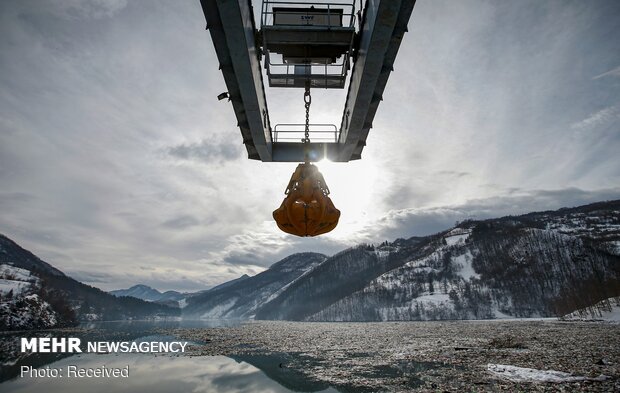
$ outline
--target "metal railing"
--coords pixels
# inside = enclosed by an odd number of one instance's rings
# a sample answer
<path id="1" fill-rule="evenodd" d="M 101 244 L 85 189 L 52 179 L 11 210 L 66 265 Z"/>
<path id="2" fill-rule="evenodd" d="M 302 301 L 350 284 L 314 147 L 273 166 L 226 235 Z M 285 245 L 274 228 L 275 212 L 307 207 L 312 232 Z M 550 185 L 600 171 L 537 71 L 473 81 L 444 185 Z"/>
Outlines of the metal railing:
<path id="1" fill-rule="evenodd" d="M 305 124 L 284 123 L 275 125 L 272 131 L 272 139 L 273 143 L 282 142 L 297 142 L 301 143 L 304 139 L 305 128 Z M 311 142 L 332 143 L 338 143 L 339 131 L 335 124 L 317 124 L 310 124 L 309 135 Z"/>
<path id="2" fill-rule="evenodd" d="M 264 0 L 262 4 L 261 17 L 261 30 L 266 26 L 289 27 L 306 27 L 332 29 L 338 27 L 356 30 L 356 19 L 361 16 L 356 14 L 356 1 L 335 3 L 324 0 L 302 2 L 296 1 Z M 264 65 L 270 86 L 281 87 L 303 87 L 308 80 L 313 88 L 344 88 L 347 75 L 350 69 L 350 56 L 353 44 L 353 35 L 351 35 L 347 50 L 341 56 L 323 59 L 315 58 L 305 64 L 296 64 L 289 59 L 285 61 L 284 56 L 265 50 Z M 304 22 L 304 17 L 312 16 L 312 22 Z M 269 46 L 266 36 L 263 37 L 265 47 Z M 279 16 L 280 20 L 276 21 Z"/>
<path id="3" fill-rule="evenodd" d="M 300 11 L 289 9 L 276 11 L 281 15 L 294 16 L 299 14 L 300 20 L 304 20 L 301 17 L 309 15 L 309 10 L 311 6 L 316 11 L 313 15 L 326 15 L 327 24 L 313 24 L 314 26 L 333 27 L 354 27 L 356 20 L 356 10 L 355 6 L 356 0 L 344 3 L 334 3 L 327 0 L 317 0 L 305 2 L 301 1 L 291 1 L 263 0 L 261 7 L 261 28 L 266 25 L 272 27 L 275 23 L 276 12 L 274 12 L 274 7 L 278 7 L 285 8 L 285 7 L 298 8 Z M 339 19 L 339 24 L 332 24 L 333 19 Z M 302 24 L 292 24 L 295 25 L 304 25 Z"/>
<path id="4" fill-rule="evenodd" d="M 338 58 L 335 63 L 313 64 L 293 64 L 282 61 L 273 61 L 270 53 L 266 58 L 267 65 L 273 70 L 272 73 L 281 74 L 294 74 L 298 70 L 304 70 L 305 72 L 296 75 L 316 74 L 325 75 L 342 75 L 346 74 L 345 66 L 347 69 L 349 65 L 346 60 L 348 56 L 344 55 Z"/>

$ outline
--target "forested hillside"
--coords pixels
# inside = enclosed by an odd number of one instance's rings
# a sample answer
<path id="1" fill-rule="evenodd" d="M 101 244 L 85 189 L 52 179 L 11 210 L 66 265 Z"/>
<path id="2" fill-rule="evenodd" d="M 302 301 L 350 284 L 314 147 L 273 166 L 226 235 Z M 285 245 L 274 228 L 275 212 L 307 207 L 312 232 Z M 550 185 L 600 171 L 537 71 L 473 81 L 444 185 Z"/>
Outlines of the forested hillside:
<path id="1" fill-rule="evenodd" d="M 245 294 L 242 304 L 252 304 L 252 313 L 238 312 L 239 296 L 222 293 L 205 301 L 197 296 L 193 307 L 207 316 L 227 317 L 231 315 L 261 319 L 274 319 L 328 321 L 360 321 L 458 319 L 553 316 L 562 315 L 620 294 L 620 200 L 573 208 L 479 221 L 462 222 L 450 229 L 432 236 L 401 239 L 376 245 L 364 244 L 341 252 L 318 263 L 308 263 L 305 272 L 289 282 L 281 281 L 280 288 L 274 285 L 269 296 L 252 297 L 251 292 Z M 303 260 L 301 253 L 297 258 Z"/>

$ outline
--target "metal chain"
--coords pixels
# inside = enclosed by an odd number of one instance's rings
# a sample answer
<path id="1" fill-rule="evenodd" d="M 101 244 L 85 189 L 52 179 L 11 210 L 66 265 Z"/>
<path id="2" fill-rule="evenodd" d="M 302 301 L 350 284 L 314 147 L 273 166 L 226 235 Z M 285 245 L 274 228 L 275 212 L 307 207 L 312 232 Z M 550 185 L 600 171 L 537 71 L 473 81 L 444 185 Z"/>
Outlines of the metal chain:
<path id="1" fill-rule="evenodd" d="M 303 140 L 304 143 L 308 143 L 310 142 L 309 133 L 309 116 L 311 101 L 311 97 L 310 88 L 307 84 L 305 88 L 304 98 L 306 114 L 305 121 L 305 137 Z"/>

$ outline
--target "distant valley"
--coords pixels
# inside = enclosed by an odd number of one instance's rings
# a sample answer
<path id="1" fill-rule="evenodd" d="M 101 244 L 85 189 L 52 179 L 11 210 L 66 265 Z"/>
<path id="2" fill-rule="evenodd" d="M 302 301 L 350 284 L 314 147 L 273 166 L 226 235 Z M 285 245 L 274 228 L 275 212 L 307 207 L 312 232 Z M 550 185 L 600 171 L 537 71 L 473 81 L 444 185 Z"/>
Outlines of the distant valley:
<path id="1" fill-rule="evenodd" d="M 118 320 L 179 317 L 179 309 L 160 304 L 152 303 L 131 297 L 118 298 L 99 289 L 79 282 L 43 261 L 5 236 L 0 235 L 0 330 L 27 329 L 74 326 L 80 321 Z"/>
<path id="2" fill-rule="evenodd" d="M 579 207 L 478 221 L 464 221 L 445 231 L 430 236 L 405 238 L 379 244 L 361 244 L 331 256 L 315 253 L 293 254 L 274 264 L 268 269 L 252 277 L 246 275 L 211 288 L 191 293 L 172 291 L 163 292 L 142 284 L 108 293 L 72 279 L 0 234 L 0 329 L 20 329 L 75 325 L 78 321 L 183 317 L 187 319 L 262 319 L 308 321 L 371 321 L 518 318 L 559 316 L 598 305 L 609 306 L 609 300 L 620 295 L 620 201 L 609 201 Z"/>

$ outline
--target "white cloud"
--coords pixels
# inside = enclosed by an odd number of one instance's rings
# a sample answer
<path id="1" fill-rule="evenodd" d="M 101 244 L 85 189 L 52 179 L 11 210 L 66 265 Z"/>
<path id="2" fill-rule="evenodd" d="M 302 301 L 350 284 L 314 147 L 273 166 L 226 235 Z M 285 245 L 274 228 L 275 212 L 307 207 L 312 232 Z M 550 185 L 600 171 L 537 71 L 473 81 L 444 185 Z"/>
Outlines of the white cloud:
<path id="1" fill-rule="evenodd" d="M 572 124 L 570 128 L 576 129 L 582 131 L 586 131 L 591 130 L 596 127 L 605 126 L 609 124 L 616 123 L 620 120 L 620 105 L 616 105 L 614 106 L 610 106 L 595 112 L 586 118 L 578 122 Z"/>
<path id="2" fill-rule="evenodd" d="M 620 77 L 620 66 L 618 66 L 618 67 L 598 75 L 593 78 L 593 79 L 597 79 L 602 78 L 607 76 Z"/>

